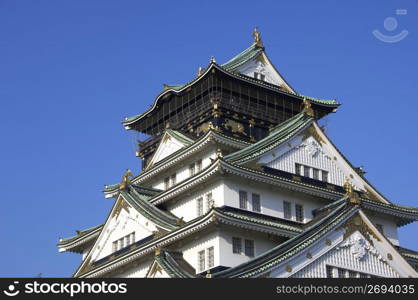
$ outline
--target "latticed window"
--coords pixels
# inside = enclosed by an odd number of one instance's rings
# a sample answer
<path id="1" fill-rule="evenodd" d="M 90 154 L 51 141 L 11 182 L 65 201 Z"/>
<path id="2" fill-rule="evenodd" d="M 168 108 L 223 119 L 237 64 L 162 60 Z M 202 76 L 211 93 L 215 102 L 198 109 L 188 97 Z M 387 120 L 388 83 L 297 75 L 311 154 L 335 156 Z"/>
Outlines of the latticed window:
<path id="1" fill-rule="evenodd" d="M 252 240 L 245 239 L 245 255 L 250 257 L 254 257 L 254 241 Z"/>
<path id="2" fill-rule="evenodd" d="M 202 198 L 198 198 L 197 201 L 197 216 L 202 216 L 204 214 L 203 205 L 203 198 L 201 197 Z"/>
<path id="3" fill-rule="evenodd" d="M 326 277 L 328 278 L 332 278 L 334 277 L 333 270 L 334 268 L 332 266 L 328 266 L 327 264 L 326 269 Z"/>
<path id="4" fill-rule="evenodd" d="M 208 268 L 212 268 L 214 265 L 214 247 L 209 247 L 207 250 L 207 266 Z"/>
<path id="5" fill-rule="evenodd" d="M 198 271 L 199 273 L 205 270 L 205 251 L 203 250 L 198 252 Z"/>
<path id="6" fill-rule="evenodd" d="M 284 201 L 283 204 L 283 208 L 284 218 L 287 219 L 291 219 L 292 214 L 291 211 L 291 203 L 287 201 Z"/>
<path id="7" fill-rule="evenodd" d="M 239 207 L 242 209 L 247 209 L 248 205 L 247 203 L 248 201 L 247 196 L 247 192 L 245 191 L 239 191 Z"/>
<path id="8" fill-rule="evenodd" d="M 195 164 L 193 163 L 189 165 L 189 174 L 190 176 L 194 176 L 195 174 Z"/>
<path id="9" fill-rule="evenodd" d="M 304 220 L 304 211 L 303 206 L 299 204 L 295 204 L 295 209 L 296 221 L 301 222 L 305 221 Z"/>
<path id="10" fill-rule="evenodd" d="M 130 234 L 131 238 L 131 244 L 135 243 L 135 232 L 134 232 Z"/>
<path id="11" fill-rule="evenodd" d="M 240 254 L 242 251 L 242 243 L 241 238 L 235 237 L 233 237 L 232 240 L 232 252 L 236 254 Z"/>
<path id="12" fill-rule="evenodd" d="M 303 166 L 304 174 L 305 177 L 310 177 L 310 170 L 311 168 L 307 166 Z"/>
<path id="13" fill-rule="evenodd" d="M 174 186 L 176 183 L 177 179 L 176 173 L 175 172 L 174 174 L 172 174 L 170 178 L 171 180 L 171 186 Z"/>
<path id="14" fill-rule="evenodd" d="M 202 170 L 202 160 L 201 159 L 197 161 L 196 164 L 196 171 L 199 172 Z"/>
<path id="15" fill-rule="evenodd" d="M 114 241 L 112 244 L 112 252 L 116 252 L 118 249 L 117 250 L 118 245 L 118 241 Z"/>
<path id="16" fill-rule="evenodd" d="M 315 168 L 313 168 L 313 179 L 318 180 L 319 180 L 319 176 L 320 170 Z"/>
<path id="17" fill-rule="evenodd" d="M 261 212 L 261 210 L 260 195 L 258 194 L 252 194 L 252 207 L 253 211 L 257 212 Z"/>
<path id="18" fill-rule="evenodd" d="M 346 270 L 344 269 L 338 268 L 338 278 L 346 278 Z"/>
<path id="19" fill-rule="evenodd" d="M 302 165 L 297 163 L 295 165 L 295 174 L 300 175 L 302 175 Z"/>
<path id="20" fill-rule="evenodd" d="M 170 185 L 170 178 L 168 177 L 164 179 L 164 186 L 165 190 L 169 189 Z"/>
<path id="21" fill-rule="evenodd" d="M 329 182 L 329 174 L 328 172 L 323 170 L 322 173 L 322 181 L 327 182 Z"/>
<path id="22" fill-rule="evenodd" d="M 207 210 L 208 211 L 210 210 L 214 203 L 213 196 L 212 198 L 212 193 L 208 193 L 206 196 Z"/>

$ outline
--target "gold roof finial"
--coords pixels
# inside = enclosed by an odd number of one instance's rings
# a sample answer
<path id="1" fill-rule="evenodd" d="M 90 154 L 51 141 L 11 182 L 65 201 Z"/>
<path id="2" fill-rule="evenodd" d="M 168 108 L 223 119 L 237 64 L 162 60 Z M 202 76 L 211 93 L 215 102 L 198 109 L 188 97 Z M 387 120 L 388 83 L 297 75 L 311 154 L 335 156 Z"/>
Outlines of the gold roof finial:
<path id="1" fill-rule="evenodd" d="M 257 27 L 255 27 L 252 34 L 254 38 L 254 43 L 259 47 L 263 47 L 263 42 L 262 44 L 261 36 L 260 32 L 259 32 Z"/>
<path id="2" fill-rule="evenodd" d="M 343 186 L 343 187 L 345 191 L 345 196 L 349 197 L 348 198 L 348 201 L 353 204 L 360 204 L 358 195 L 355 191 L 353 186 L 347 177 L 346 179 Z"/>
<path id="3" fill-rule="evenodd" d="M 127 185 L 131 182 L 130 181 L 129 177 L 133 177 L 133 175 L 130 169 L 127 169 L 126 173 L 123 175 L 122 180 L 120 184 L 120 185 L 119 189 L 121 190 L 126 189 Z"/>
<path id="4" fill-rule="evenodd" d="M 169 121 L 167 121 L 166 124 L 165 128 L 166 126 L 166 130 L 167 129 L 171 128 L 171 125 Z"/>
<path id="5" fill-rule="evenodd" d="M 213 55 L 210 60 L 210 63 L 216 63 L 216 61 Z"/>
<path id="6" fill-rule="evenodd" d="M 312 108 L 312 106 L 309 100 L 305 97 L 303 99 L 303 110 L 305 114 L 313 118 L 314 116 L 314 112 Z"/>

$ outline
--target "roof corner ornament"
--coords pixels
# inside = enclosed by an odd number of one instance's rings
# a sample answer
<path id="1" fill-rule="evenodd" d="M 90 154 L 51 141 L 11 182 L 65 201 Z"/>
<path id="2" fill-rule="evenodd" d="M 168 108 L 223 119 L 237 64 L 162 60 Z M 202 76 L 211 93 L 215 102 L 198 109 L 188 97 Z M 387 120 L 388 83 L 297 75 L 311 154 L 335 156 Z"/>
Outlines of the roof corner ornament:
<path id="1" fill-rule="evenodd" d="M 219 158 L 219 159 L 223 158 L 223 155 L 221 149 L 217 149 L 216 154 L 217 158 Z"/>
<path id="2" fill-rule="evenodd" d="M 165 127 L 166 129 L 170 129 L 171 127 L 171 125 L 169 121 L 167 121 Z"/>
<path id="3" fill-rule="evenodd" d="M 160 247 L 156 247 L 155 250 L 155 256 L 159 256 L 161 253 L 161 248 Z"/>
<path id="4" fill-rule="evenodd" d="M 254 38 L 254 44 L 256 44 L 256 46 L 261 48 L 264 47 L 261 39 L 261 35 L 260 32 L 259 32 L 257 27 L 255 27 L 252 34 Z"/>
<path id="5" fill-rule="evenodd" d="M 346 179 L 343 187 L 345 191 L 345 196 L 349 197 L 348 198 L 349 203 L 356 204 L 360 204 L 360 201 L 357 193 L 356 193 L 352 184 L 348 179 Z"/>
<path id="6" fill-rule="evenodd" d="M 128 184 L 130 184 L 131 181 L 129 177 L 133 177 L 133 175 L 130 169 L 127 169 L 126 173 L 123 175 L 122 180 L 119 187 L 120 190 L 123 190 L 127 188 Z"/>
<path id="7" fill-rule="evenodd" d="M 303 111 L 306 115 L 311 117 L 313 118 L 315 117 L 313 107 L 312 109 L 312 105 L 309 100 L 305 97 L 303 99 Z"/>
<path id="8" fill-rule="evenodd" d="M 212 278 L 212 273 L 211 275 L 210 270 L 208 270 L 205 277 L 209 279 L 210 278 Z"/>
<path id="9" fill-rule="evenodd" d="M 182 226 L 186 223 L 183 218 L 183 217 L 180 218 L 176 220 L 176 225 L 178 226 Z"/>
<path id="10" fill-rule="evenodd" d="M 213 55 L 210 60 L 210 63 L 216 63 L 215 57 Z"/>
<path id="11" fill-rule="evenodd" d="M 201 66 L 199 66 L 198 71 L 196 74 L 196 77 L 199 77 L 203 74 L 204 70 Z"/>

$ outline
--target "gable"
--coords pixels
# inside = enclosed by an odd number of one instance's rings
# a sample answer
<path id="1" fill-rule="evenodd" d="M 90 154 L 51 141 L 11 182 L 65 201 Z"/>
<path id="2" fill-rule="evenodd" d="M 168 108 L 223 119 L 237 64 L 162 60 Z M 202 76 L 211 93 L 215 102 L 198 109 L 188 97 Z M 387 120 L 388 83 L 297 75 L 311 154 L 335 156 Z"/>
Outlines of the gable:
<path id="1" fill-rule="evenodd" d="M 183 140 L 180 139 L 169 131 L 166 131 L 166 132 L 163 136 L 157 149 L 155 153 L 149 162 L 148 166 L 147 164 L 147 168 L 148 168 L 172 154 L 185 147 L 189 145 L 191 143 L 188 141 L 183 139 Z"/>
<path id="2" fill-rule="evenodd" d="M 297 277 L 301 278 L 306 277 L 369 277 L 418 277 L 418 273 L 414 269 L 399 253 L 393 246 L 376 228 L 363 212 L 360 210 L 335 229 L 329 232 L 315 243 L 305 249 L 284 262 L 269 272 L 268 277 Z"/>
<path id="3" fill-rule="evenodd" d="M 291 276 L 295 278 L 323 277 L 374 277 L 399 278 L 400 274 L 390 266 L 387 258 L 383 256 L 376 248 L 372 246 L 360 232 L 356 231 L 351 236 L 321 257 Z"/>
<path id="4" fill-rule="evenodd" d="M 274 67 L 271 63 L 266 55 L 262 52 L 256 57 L 246 62 L 240 66 L 236 70 L 237 72 L 252 78 L 254 78 L 254 71 L 265 76 L 264 81 L 281 87 L 290 92 L 296 92 L 289 86 L 285 80 L 281 75 Z"/>
<path id="5" fill-rule="evenodd" d="M 306 166 L 309 172 L 309 177 L 314 178 L 313 169 L 319 170 L 319 180 L 322 180 L 322 171 L 328 172 L 328 182 L 335 185 L 344 186 L 345 181 L 349 180 L 356 190 L 368 193 L 370 197 L 385 203 L 389 202 L 382 196 L 361 176 L 356 171 L 353 167 L 325 135 L 315 122 L 310 127 L 300 134 L 293 137 L 289 141 L 278 146 L 258 159 L 258 163 L 276 169 L 291 173 L 296 174 L 296 164 L 302 165 L 302 177 L 304 174 L 303 170 Z"/>
<path id="6" fill-rule="evenodd" d="M 134 209 L 124 198 L 120 196 L 117 201 L 111 213 L 110 217 L 107 221 L 101 234 L 95 244 L 91 256 L 91 262 L 96 261 L 113 253 L 114 251 L 112 243 L 128 236 L 133 233 L 129 238 L 129 243 L 125 240 L 123 245 L 127 246 L 128 243 L 132 244 L 132 243 L 143 239 L 153 234 L 154 231 L 157 231 L 155 224 L 145 218 Z"/>

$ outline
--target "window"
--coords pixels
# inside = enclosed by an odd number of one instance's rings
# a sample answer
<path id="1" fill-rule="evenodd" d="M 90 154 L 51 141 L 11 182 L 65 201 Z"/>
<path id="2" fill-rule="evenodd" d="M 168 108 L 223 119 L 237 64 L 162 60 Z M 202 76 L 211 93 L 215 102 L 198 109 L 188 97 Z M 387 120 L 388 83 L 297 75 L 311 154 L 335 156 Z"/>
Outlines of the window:
<path id="1" fill-rule="evenodd" d="M 245 239 L 245 255 L 250 257 L 254 257 L 254 241 L 252 240 Z"/>
<path id="2" fill-rule="evenodd" d="M 239 207 L 242 209 L 247 209 L 248 205 L 247 204 L 247 192 L 245 191 L 239 191 Z"/>
<path id="3" fill-rule="evenodd" d="M 302 174 L 302 165 L 297 163 L 295 165 L 295 174 L 300 175 Z"/>
<path id="4" fill-rule="evenodd" d="M 175 173 L 171 175 L 170 179 L 171 183 L 170 181 L 171 186 L 174 186 L 176 183 L 176 173 Z"/>
<path id="5" fill-rule="evenodd" d="M 202 216 L 204 214 L 203 207 L 203 198 L 201 197 L 202 198 L 198 198 L 197 201 L 197 216 Z"/>
<path id="6" fill-rule="evenodd" d="M 202 160 L 201 159 L 197 161 L 196 164 L 196 172 L 200 172 L 202 169 Z"/>
<path id="7" fill-rule="evenodd" d="M 169 189 L 170 185 L 170 178 L 168 177 L 164 179 L 164 186 L 165 190 Z"/>
<path id="8" fill-rule="evenodd" d="M 326 268 L 326 277 L 328 278 L 332 278 L 334 277 L 333 272 L 333 267 L 327 265 Z"/>
<path id="9" fill-rule="evenodd" d="M 338 268 L 338 278 L 346 278 L 346 270 L 344 269 Z"/>
<path id="10" fill-rule="evenodd" d="M 232 252 L 236 254 L 240 254 L 242 251 L 242 245 L 241 238 L 235 237 L 233 237 L 232 240 Z"/>
<path id="11" fill-rule="evenodd" d="M 291 203 L 286 201 L 283 202 L 283 206 L 284 218 L 287 219 L 291 219 Z"/>
<path id="12" fill-rule="evenodd" d="M 208 268 L 212 268 L 214 265 L 214 248 L 213 246 L 207 249 L 207 266 Z"/>
<path id="13" fill-rule="evenodd" d="M 301 222 L 305 221 L 304 220 L 304 213 L 303 206 L 299 204 L 295 204 L 295 209 L 296 221 Z"/>
<path id="14" fill-rule="evenodd" d="M 321 170 L 314 168 L 313 169 L 313 179 L 318 180 L 319 180 L 319 171 Z"/>
<path id="15" fill-rule="evenodd" d="M 255 72 L 254 73 L 254 77 L 255 79 L 259 79 L 259 73 Z"/>
<path id="16" fill-rule="evenodd" d="M 303 167 L 304 171 L 304 176 L 306 177 L 310 177 L 310 170 L 311 168 L 307 166 L 305 166 Z"/>
<path id="17" fill-rule="evenodd" d="M 322 181 L 327 182 L 329 181 L 329 174 L 328 172 L 323 170 L 322 173 Z"/>
<path id="18" fill-rule="evenodd" d="M 190 176 L 194 176 L 195 174 L 195 163 L 191 163 L 193 164 L 190 164 L 189 169 L 189 174 Z"/>
<path id="19" fill-rule="evenodd" d="M 205 250 L 203 250 L 198 252 L 198 273 L 203 272 L 205 269 Z"/>
<path id="20" fill-rule="evenodd" d="M 213 201 L 212 194 L 213 193 L 209 193 L 206 195 L 207 211 L 209 211 L 210 210 L 214 203 Z"/>
<path id="21" fill-rule="evenodd" d="M 261 212 L 261 210 L 260 195 L 258 194 L 254 194 L 253 192 L 252 197 L 252 207 L 253 211 L 257 212 Z"/>
<path id="22" fill-rule="evenodd" d="M 135 242 L 135 232 L 133 232 L 121 238 L 120 238 L 112 243 L 112 251 L 115 252 L 132 244 Z"/>
<path id="23" fill-rule="evenodd" d="M 260 78 L 259 79 L 263 81 L 265 81 L 265 75 L 264 74 L 260 74 Z"/>

